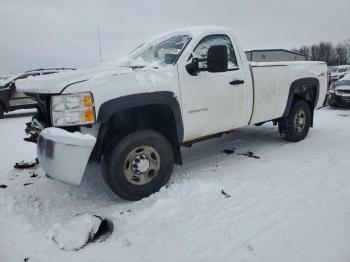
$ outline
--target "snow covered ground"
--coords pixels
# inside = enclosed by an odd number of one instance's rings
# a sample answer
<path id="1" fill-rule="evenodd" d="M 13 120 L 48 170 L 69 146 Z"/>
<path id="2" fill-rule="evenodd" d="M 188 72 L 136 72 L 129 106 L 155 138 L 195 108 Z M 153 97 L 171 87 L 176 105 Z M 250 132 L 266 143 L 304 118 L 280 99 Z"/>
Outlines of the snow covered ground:
<path id="1" fill-rule="evenodd" d="M 315 116 L 315 127 L 305 141 L 295 144 L 284 141 L 279 136 L 276 128 L 269 124 L 261 127 L 251 127 L 240 129 L 227 136 L 198 144 L 189 149 L 184 149 L 184 166 L 177 167 L 168 187 L 140 202 L 128 202 L 115 197 L 105 186 L 100 176 L 98 166 L 89 166 L 81 188 L 75 188 L 47 178 L 41 169 L 17 171 L 12 168 L 16 161 L 35 159 L 35 146 L 22 141 L 24 124 L 31 116 L 13 114 L 0 121 L 0 185 L 7 185 L 0 189 L 0 262 L 25 261 L 53 262 L 58 261 L 177 261 L 284 261 L 326 261 L 335 262 L 350 261 L 350 110 L 325 109 L 318 110 Z M 82 213 L 93 214 L 109 218 L 114 222 L 115 229 L 111 237 L 103 242 L 92 243 L 78 251 L 64 251 L 47 236 L 54 224 L 64 223 Z M 241 155 L 253 151 L 259 158 L 253 158 Z M 235 153 L 226 155 L 223 150 L 233 148 Z"/>

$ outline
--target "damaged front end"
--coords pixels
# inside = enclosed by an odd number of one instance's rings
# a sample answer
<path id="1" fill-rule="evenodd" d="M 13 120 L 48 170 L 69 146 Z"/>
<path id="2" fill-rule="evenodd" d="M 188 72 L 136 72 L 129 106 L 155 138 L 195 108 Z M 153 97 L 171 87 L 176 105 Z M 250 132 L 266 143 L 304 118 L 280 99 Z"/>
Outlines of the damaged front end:
<path id="1" fill-rule="evenodd" d="M 31 97 L 35 100 L 37 101 L 37 112 L 32 118 L 31 122 L 26 123 L 25 133 L 30 136 L 25 138 L 23 139 L 28 142 L 37 143 L 38 137 L 40 133 L 44 128 L 49 127 L 51 126 L 50 111 L 50 107 L 51 95 L 41 94 L 28 93 L 27 95 Z"/>
<path id="2" fill-rule="evenodd" d="M 44 123 L 40 122 L 35 115 L 34 117 L 33 115 L 32 121 L 27 123 L 26 124 L 25 133 L 30 136 L 23 139 L 27 142 L 37 143 L 39 135 L 44 128 Z"/>
<path id="3" fill-rule="evenodd" d="M 37 143 L 37 155 L 41 166 L 47 175 L 63 182 L 77 186 L 81 183 L 85 170 L 96 142 L 96 136 L 99 128 L 97 124 L 90 124 L 89 128 L 85 125 L 76 125 L 57 127 L 53 127 L 52 113 L 51 113 L 53 95 L 31 94 L 38 102 L 38 113 L 34 115 L 31 122 L 27 123 L 25 131 L 29 136 L 23 140 L 30 142 Z M 93 107 L 93 103 L 91 103 L 90 107 Z M 85 110 L 86 108 L 80 109 L 78 110 Z M 60 97 L 60 95 L 55 95 Z"/>
<path id="4" fill-rule="evenodd" d="M 96 138 L 91 135 L 84 135 L 79 132 L 71 133 L 59 128 L 47 128 L 42 131 L 38 137 L 37 149 L 37 153 L 40 164 L 47 174 L 56 179 L 76 186 L 80 185 L 88 162 L 91 154 L 96 142 Z"/>

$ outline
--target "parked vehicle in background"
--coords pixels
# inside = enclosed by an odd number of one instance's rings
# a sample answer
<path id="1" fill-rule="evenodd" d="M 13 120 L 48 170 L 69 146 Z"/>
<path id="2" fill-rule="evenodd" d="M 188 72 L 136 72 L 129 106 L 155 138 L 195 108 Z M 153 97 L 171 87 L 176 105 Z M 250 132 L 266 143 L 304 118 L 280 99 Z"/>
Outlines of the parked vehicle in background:
<path id="1" fill-rule="evenodd" d="M 350 106 L 350 74 L 346 74 L 343 78 L 332 84 L 328 93 L 328 104 L 331 106 Z"/>
<path id="2" fill-rule="evenodd" d="M 333 67 L 330 69 L 331 75 L 331 81 L 332 83 L 337 81 L 342 78 L 347 74 L 350 72 L 350 66 L 348 65 L 344 65 L 340 66 Z"/>
<path id="3" fill-rule="evenodd" d="M 0 76 L 0 82 L 3 81 L 4 81 L 12 77 L 12 75 L 8 76 Z"/>
<path id="4" fill-rule="evenodd" d="M 133 51 L 123 63 L 111 63 L 104 67 L 55 76 L 47 76 L 36 81 L 24 80 L 18 83 L 22 90 L 38 100 L 39 115 L 37 120 L 44 129 L 40 133 L 37 146 L 38 157 L 42 167 L 49 175 L 59 180 L 75 185 L 80 185 L 88 161 L 102 161 L 103 172 L 106 183 L 118 196 L 130 200 L 138 200 L 157 191 L 168 182 L 173 170 L 174 163 L 182 164 L 181 146 L 190 146 L 197 142 L 226 134 L 237 128 L 249 125 L 260 125 L 270 121 L 279 126 L 279 133 L 289 141 L 296 142 L 305 139 L 313 122 L 314 109 L 323 105 L 327 91 L 327 65 L 323 62 L 293 62 L 249 63 L 245 54 L 231 30 L 218 27 L 195 27 L 173 31 L 154 38 Z"/>
<path id="5" fill-rule="evenodd" d="M 30 97 L 21 92 L 16 89 L 16 81 L 21 79 L 25 79 L 29 77 L 37 77 L 50 74 L 55 74 L 55 73 L 71 71 L 76 69 L 66 68 L 55 68 L 53 69 L 39 69 L 28 71 L 24 73 L 19 74 L 12 76 L 4 76 L 0 77 L 0 118 L 2 118 L 5 113 L 16 110 L 21 109 L 36 108 L 37 102 Z"/>

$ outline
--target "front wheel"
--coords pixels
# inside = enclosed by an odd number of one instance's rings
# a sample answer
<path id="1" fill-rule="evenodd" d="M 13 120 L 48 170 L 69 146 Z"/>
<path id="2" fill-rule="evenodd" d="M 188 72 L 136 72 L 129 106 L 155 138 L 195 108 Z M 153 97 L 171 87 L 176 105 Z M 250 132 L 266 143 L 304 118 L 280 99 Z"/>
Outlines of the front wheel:
<path id="1" fill-rule="evenodd" d="M 103 175 L 105 181 L 112 191 L 122 198 L 134 201 L 139 200 L 156 192 L 167 183 L 173 171 L 174 159 L 174 155 L 172 147 L 167 139 L 161 134 L 153 130 L 140 130 L 132 133 L 119 140 L 109 153 L 105 155 L 103 163 Z"/>
<path id="2" fill-rule="evenodd" d="M 306 101 L 302 100 L 297 100 L 293 105 L 290 112 L 288 116 L 284 118 L 279 121 L 279 131 L 282 136 L 286 139 L 293 142 L 298 142 L 305 139 L 308 133 L 311 126 L 312 117 L 311 112 L 310 105 Z"/>

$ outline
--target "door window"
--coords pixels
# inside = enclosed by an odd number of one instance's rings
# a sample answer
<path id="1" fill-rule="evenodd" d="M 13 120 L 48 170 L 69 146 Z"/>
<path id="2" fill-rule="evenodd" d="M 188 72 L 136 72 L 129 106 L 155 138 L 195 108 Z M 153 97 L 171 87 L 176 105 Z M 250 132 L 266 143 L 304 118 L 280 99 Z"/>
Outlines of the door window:
<path id="1" fill-rule="evenodd" d="M 211 35 L 213 36 L 208 36 L 202 39 L 199 43 L 195 49 L 193 53 L 193 57 L 198 58 L 207 58 L 208 51 L 211 46 L 218 45 L 224 45 L 227 47 L 228 55 L 228 69 L 230 70 L 237 69 L 238 67 L 236 58 L 234 50 L 231 41 L 229 37 L 225 35 Z M 200 62 L 199 65 L 200 68 L 206 68 L 206 62 Z"/>

